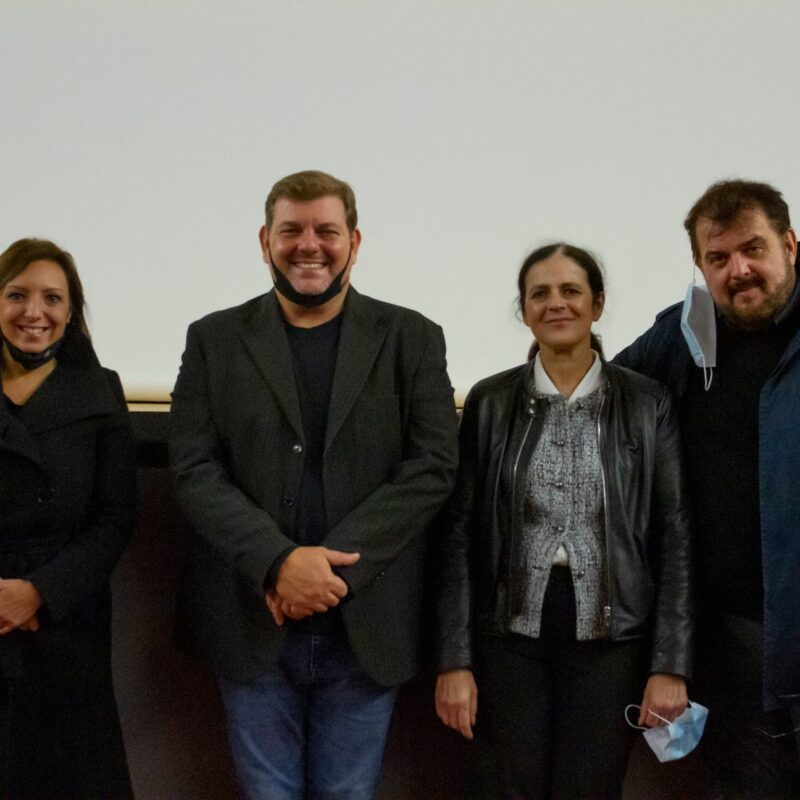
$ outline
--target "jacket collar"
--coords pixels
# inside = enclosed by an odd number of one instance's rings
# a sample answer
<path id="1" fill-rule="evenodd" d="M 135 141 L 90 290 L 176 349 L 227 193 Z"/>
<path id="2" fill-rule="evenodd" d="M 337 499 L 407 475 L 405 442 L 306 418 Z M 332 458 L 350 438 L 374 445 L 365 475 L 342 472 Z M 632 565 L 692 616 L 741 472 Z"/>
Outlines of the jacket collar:
<path id="1" fill-rule="evenodd" d="M 364 384 L 379 353 L 387 332 L 386 322 L 378 304 L 362 296 L 350 285 L 345 301 L 326 431 L 326 448 L 333 439 L 350 411 Z M 295 382 L 292 358 L 283 316 L 274 289 L 255 301 L 244 318 L 240 333 L 247 350 L 298 436 L 302 439 L 303 433 L 299 399 Z"/>
<path id="2" fill-rule="evenodd" d="M 94 366 L 72 366 L 59 363 L 56 368 L 25 404 L 25 423 L 18 419 L 9 411 L 4 401 L 0 405 L 0 449 L 15 452 L 39 463 L 38 453 L 34 438 L 39 433 L 73 423 L 78 420 L 112 413 L 118 409 L 118 403 L 101 369 Z"/>
<path id="3" fill-rule="evenodd" d="M 335 437 L 360 393 L 386 338 L 388 327 L 380 305 L 361 295 L 351 286 L 348 291 L 344 306 L 342 324 L 328 416 L 325 443 L 326 450 Z"/>
<path id="4" fill-rule="evenodd" d="M 795 325 L 795 331 L 774 372 L 773 376 L 781 372 L 787 363 L 800 352 L 800 255 L 795 266 L 796 270 L 796 282 L 792 296 L 785 307 L 776 319 L 777 324 Z"/>
<path id="5" fill-rule="evenodd" d="M 274 289 L 248 306 L 240 331 L 240 335 L 247 351 L 264 378 L 266 384 L 274 395 L 298 437 L 302 440 L 303 434 L 299 401 L 295 380 L 291 354 L 283 316 Z"/>
<path id="6" fill-rule="evenodd" d="M 800 254 L 795 264 L 795 284 L 793 292 L 785 306 L 778 314 L 775 319 L 775 324 L 779 325 L 788 317 L 793 314 L 800 304 Z"/>

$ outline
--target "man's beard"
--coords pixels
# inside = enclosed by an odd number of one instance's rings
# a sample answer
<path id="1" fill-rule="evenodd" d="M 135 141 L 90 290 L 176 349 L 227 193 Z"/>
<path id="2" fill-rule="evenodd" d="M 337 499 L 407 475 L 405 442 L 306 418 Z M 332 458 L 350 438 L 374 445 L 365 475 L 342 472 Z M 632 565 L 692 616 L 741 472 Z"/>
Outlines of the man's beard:
<path id="1" fill-rule="evenodd" d="M 791 296 L 795 283 L 795 273 L 794 266 L 787 257 L 785 279 L 770 292 L 765 294 L 763 302 L 755 307 L 734 307 L 733 302 L 736 293 L 755 287 L 760 288 L 765 292 L 765 280 L 759 275 L 752 275 L 748 278 L 731 284 L 726 288 L 729 294 L 733 293 L 730 304 L 723 308 L 718 308 L 721 314 L 731 327 L 750 331 L 759 330 L 769 326 L 784 307 Z"/>

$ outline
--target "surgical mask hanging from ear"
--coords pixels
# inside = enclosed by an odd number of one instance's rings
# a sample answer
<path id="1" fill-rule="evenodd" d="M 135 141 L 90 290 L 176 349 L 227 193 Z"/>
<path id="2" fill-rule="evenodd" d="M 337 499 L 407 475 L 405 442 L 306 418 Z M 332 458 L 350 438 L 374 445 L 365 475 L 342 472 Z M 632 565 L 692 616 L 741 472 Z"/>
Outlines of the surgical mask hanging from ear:
<path id="1" fill-rule="evenodd" d="M 633 728 L 644 731 L 643 736 L 651 749 L 662 763 L 679 759 L 687 755 L 695 749 L 703 734 L 708 713 L 708 709 L 700 704 L 690 701 L 689 705 L 676 719 L 671 722 L 651 711 L 649 713 L 666 723 L 650 728 L 645 728 L 631 723 L 628 717 L 628 711 L 632 708 L 640 709 L 640 706 L 632 705 L 626 706 L 625 713 L 626 722 Z"/>
<path id="2" fill-rule="evenodd" d="M 709 391 L 713 377 L 713 370 L 716 365 L 717 334 L 716 327 L 716 314 L 713 300 L 706 286 L 696 284 L 694 280 L 689 286 L 684 300 L 681 318 L 681 329 L 695 364 L 703 369 L 705 391 Z"/>

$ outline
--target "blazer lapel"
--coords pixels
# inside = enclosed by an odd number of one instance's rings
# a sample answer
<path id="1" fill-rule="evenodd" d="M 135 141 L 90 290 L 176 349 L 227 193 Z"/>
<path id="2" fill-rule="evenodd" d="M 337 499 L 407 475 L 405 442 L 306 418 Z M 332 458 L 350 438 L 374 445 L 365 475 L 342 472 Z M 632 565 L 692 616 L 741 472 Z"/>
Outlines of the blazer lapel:
<path id="1" fill-rule="evenodd" d="M 326 450 L 335 437 L 361 391 L 381 348 L 387 333 L 387 326 L 380 313 L 351 286 L 346 298 L 328 416 L 325 443 Z"/>
<path id="2" fill-rule="evenodd" d="M 303 428 L 291 354 L 283 318 L 273 290 L 260 298 L 254 306 L 252 314 L 244 319 L 240 333 L 249 354 L 264 378 L 269 388 L 276 398 L 287 419 L 294 429 L 300 439 L 303 439 Z"/>

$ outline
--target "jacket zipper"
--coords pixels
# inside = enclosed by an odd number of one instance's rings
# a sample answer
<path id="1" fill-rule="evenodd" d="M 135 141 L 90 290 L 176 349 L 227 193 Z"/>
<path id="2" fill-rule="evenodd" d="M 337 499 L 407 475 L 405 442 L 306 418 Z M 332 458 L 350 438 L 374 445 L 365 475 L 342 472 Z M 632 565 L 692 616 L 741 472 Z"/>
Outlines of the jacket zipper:
<path id="1" fill-rule="evenodd" d="M 511 617 L 511 600 L 513 596 L 512 585 L 513 557 L 515 538 L 514 534 L 517 521 L 516 506 L 517 480 L 517 474 L 520 458 L 530 432 L 535 414 L 535 400 L 530 398 L 527 411 L 528 419 L 523 437 L 514 459 L 512 470 L 511 503 L 511 540 L 509 549 L 506 604 L 508 617 Z"/>
<path id="2" fill-rule="evenodd" d="M 611 618 L 612 604 L 612 566 L 610 541 L 610 523 L 607 484 L 603 458 L 604 448 L 601 421 L 608 390 L 607 387 L 601 399 L 597 422 L 597 432 L 598 450 L 604 508 L 605 528 L 604 534 L 607 560 L 607 590 L 608 604 L 603 607 L 603 618 L 613 635 Z"/>

